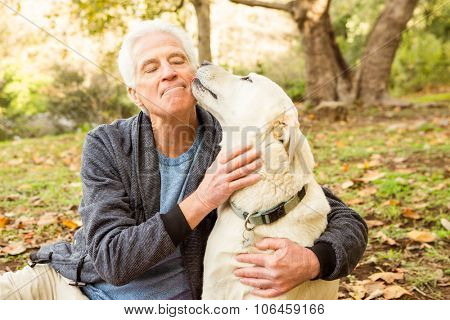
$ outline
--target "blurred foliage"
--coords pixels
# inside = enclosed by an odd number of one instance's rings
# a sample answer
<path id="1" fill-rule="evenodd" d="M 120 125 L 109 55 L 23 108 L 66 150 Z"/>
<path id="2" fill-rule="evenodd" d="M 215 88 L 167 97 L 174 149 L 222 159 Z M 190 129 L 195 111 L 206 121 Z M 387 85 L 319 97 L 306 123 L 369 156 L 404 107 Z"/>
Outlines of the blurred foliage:
<path id="1" fill-rule="evenodd" d="M 117 118 L 130 116 L 137 112 L 137 109 L 127 96 L 125 87 L 122 83 L 110 78 L 107 74 L 101 73 L 92 74 L 89 78 L 81 71 L 69 66 L 61 65 L 56 65 L 53 70 L 54 72 L 54 80 L 51 86 L 47 87 L 47 93 L 49 97 L 49 109 L 53 115 L 66 118 L 75 122 L 77 126 L 87 123 L 105 123 L 110 122 Z"/>
<path id="2" fill-rule="evenodd" d="M 123 33 L 127 30 L 127 23 L 126 18 L 129 17 L 145 20 L 157 17 L 164 13 L 168 12 L 175 13 L 179 21 L 182 22 L 182 8 L 184 1 L 180 0 L 158 1 L 160 0 L 139 0 L 127 1 L 125 6 L 124 1 L 118 0 L 97 0 L 93 1 L 87 0 L 71 0 L 73 7 L 72 13 L 81 23 L 82 28 L 92 34 L 101 34 L 108 30 L 109 31 L 114 30 Z"/>

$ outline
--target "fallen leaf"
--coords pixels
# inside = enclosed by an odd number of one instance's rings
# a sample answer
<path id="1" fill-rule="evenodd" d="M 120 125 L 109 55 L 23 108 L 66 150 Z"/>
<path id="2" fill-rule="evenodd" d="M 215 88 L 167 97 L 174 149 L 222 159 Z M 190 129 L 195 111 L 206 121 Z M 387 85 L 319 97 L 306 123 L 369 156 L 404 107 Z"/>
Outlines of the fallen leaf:
<path id="1" fill-rule="evenodd" d="M 7 162 L 9 164 L 7 165 L 14 166 L 15 166 L 23 163 L 23 159 L 19 158 L 17 159 L 13 159 Z"/>
<path id="2" fill-rule="evenodd" d="M 384 292 L 382 289 L 377 289 L 375 290 L 367 296 L 364 300 L 372 300 L 381 296 L 385 293 Z"/>
<path id="3" fill-rule="evenodd" d="M 45 161 L 45 157 L 42 157 L 36 154 L 33 154 L 32 156 L 32 160 L 34 163 L 35 164 L 41 164 Z"/>
<path id="4" fill-rule="evenodd" d="M 365 201 L 361 198 L 357 198 L 347 201 L 347 204 L 350 205 L 354 205 L 363 203 Z"/>
<path id="5" fill-rule="evenodd" d="M 22 253 L 26 251 L 26 248 L 23 242 L 14 242 L 3 248 L 2 249 L 3 252 L 9 255 L 17 255 Z"/>
<path id="6" fill-rule="evenodd" d="M 385 176 L 385 174 L 384 172 L 372 171 L 368 171 L 367 174 L 360 178 L 355 179 L 355 180 L 367 183 L 377 180 Z"/>
<path id="7" fill-rule="evenodd" d="M 369 280 L 375 281 L 379 279 L 381 279 L 385 281 L 386 283 L 390 284 L 394 282 L 396 280 L 401 280 L 404 278 L 404 274 L 402 273 L 384 272 L 381 272 L 373 274 L 367 278 L 371 279 Z"/>
<path id="8" fill-rule="evenodd" d="M 349 293 L 350 297 L 351 295 L 353 299 L 358 300 L 362 300 L 366 294 L 366 288 L 362 285 L 353 285 L 349 286 L 351 291 Z"/>
<path id="9" fill-rule="evenodd" d="M 381 238 L 382 243 L 386 243 L 392 246 L 398 246 L 398 243 L 393 239 L 385 235 L 382 231 L 378 231 L 376 235 L 374 235 L 378 238 Z"/>
<path id="10" fill-rule="evenodd" d="M 80 226 L 77 223 L 72 220 L 63 220 L 62 223 L 64 226 L 70 229 L 74 230 L 78 228 Z"/>
<path id="11" fill-rule="evenodd" d="M 421 216 L 410 208 L 404 208 L 402 212 L 403 217 L 405 217 L 409 219 L 416 220 L 421 219 Z"/>
<path id="12" fill-rule="evenodd" d="M 35 207 L 41 206 L 43 205 L 43 201 L 39 196 L 35 196 L 31 198 L 30 197 L 29 202 L 30 204 Z"/>
<path id="13" fill-rule="evenodd" d="M 384 222 L 379 220 L 365 220 L 366 223 L 369 228 L 384 225 Z"/>
<path id="14" fill-rule="evenodd" d="M 0 228 L 1 228 L 5 227 L 6 223 L 7 225 L 9 221 L 9 218 L 2 215 L 0 215 Z"/>
<path id="15" fill-rule="evenodd" d="M 341 187 L 344 189 L 346 189 L 354 185 L 354 182 L 350 180 L 348 180 L 341 184 Z"/>
<path id="16" fill-rule="evenodd" d="M 397 157 L 392 160 L 396 163 L 399 163 L 403 162 L 408 158 L 404 157 Z"/>
<path id="17" fill-rule="evenodd" d="M 397 206 L 399 203 L 399 201 L 394 199 L 389 199 L 391 200 L 388 200 L 382 203 L 381 205 L 382 207 L 387 206 Z"/>
<path id="18" fill-rule="evenodd" d="M 55 212 L 46 212 L 45 214 L 40 217 L 37 223 L 40 227 L 41 226 L 58 223 L 57 222 L 57 215 L 59 215 Z"/>
<path id="19" fill-rule="evenodd" d="M 349 169 L 349 165 L 346 163 L 345 162 L 342 166 L 342 171 L 347 172 Z"/>
<path id="20" fill-rule="evenodd" d="M 345 143 L 343 141 L 339 140 L 337 141 L 335 142 L 337 143 L 335 143 L 338 148 L 340 148 L 345 147 Z"/>
<path id="21" fill-rule="evenodd" d="M 31 190 L 32 188 L 32 186 L 28 184 L 24 184 L 19 186 L 18 186 L 16 190 L 20 192 L 25 191 Z"/>
<path id="22" fill-rule="evenodd" d="M 447 231 L 450 231 L 450 223 L 447 219 L 443 218 L 440 219 L 441 223 Z"/>
<path id="23" fill-rule="evenodd" d="M 14 201 L 19 200 L 21 196 L 18 194 L 9 194 L 11 195 L 7 195 L 5 198 L 6 201 Z"/>
<path id="24" fill-rule="evenodd" d="M 435 234 L 428 231 L 420 231 L 414 230 L 407 233 L 407 236 L 408 238 L 418 242 L 426 243 L 435 241 L 436 239 L 437 238 Z"/>
<path id="25" fill-rule="evenodd" d="M 385 300 L 397 299 L 401 297 L 406 294 L 407 295 L 411 295 L 411 293 L 405 289 L 397 285 L 390 285 L 384 289 L 383 295 Z"/>
<path id="26" fill-rule="evenodd" d="M 357 192 L 359 196 L 364 197 L 365 197 L 376 194 L 377 192 L 377 187 L 369 187 L 362 189 Z"/>

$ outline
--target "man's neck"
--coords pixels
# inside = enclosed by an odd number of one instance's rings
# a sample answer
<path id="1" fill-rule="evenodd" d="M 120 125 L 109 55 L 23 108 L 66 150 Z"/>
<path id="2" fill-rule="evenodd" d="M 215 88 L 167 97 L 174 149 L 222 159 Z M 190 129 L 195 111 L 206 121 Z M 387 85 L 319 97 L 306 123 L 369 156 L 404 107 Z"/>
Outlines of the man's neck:
<path id="1" fill-rule="evenodd" d="M 152 125 L 154 138 L 156 146 L 159 152 L 171 158 L 177 157 L 188 150 L 192 145 L 195 139 L 198 122 L 196 111 L 195 108 L 187 114 L 183 115 L 171 116 L 167 118 L 152 117 Z"/>

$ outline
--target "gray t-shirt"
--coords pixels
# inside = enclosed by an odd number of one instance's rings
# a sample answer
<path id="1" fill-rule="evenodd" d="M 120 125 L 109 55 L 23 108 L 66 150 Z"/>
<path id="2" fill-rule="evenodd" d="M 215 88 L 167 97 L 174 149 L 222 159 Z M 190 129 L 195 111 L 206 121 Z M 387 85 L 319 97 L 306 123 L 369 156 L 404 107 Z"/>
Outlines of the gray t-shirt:
<path id="1" fill-rule="evenodd" d="M 149 270 L 136 279 L 122 286 L 115 286 L 106 282 L 102 282 L 93 284 L 89 284 L 83 288 L 83 292 L 92 300 L 164 300 L 179 299 L 188 300 L 193 298 L 185 272 L 179 246 L 176 251 L 154 266 Z M 187 178 L 193 161 L 199 151 L 199 147 L 202 137 L 202 131 L 200 127 L 197 131 L 193 145 L 187 151 L 176 158 L 171 158 L 159 153 L 159 166 L 161 181 L 160 204 L 160 212 L 163 213 L 167 212 L 183 199 Z"/>

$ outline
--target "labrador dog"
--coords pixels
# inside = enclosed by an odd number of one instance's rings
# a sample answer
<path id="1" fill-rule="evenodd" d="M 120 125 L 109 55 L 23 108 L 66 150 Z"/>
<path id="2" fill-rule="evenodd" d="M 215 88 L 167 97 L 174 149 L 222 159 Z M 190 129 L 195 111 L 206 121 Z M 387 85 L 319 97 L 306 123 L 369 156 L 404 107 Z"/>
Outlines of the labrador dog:
<path id="1" fill-rule="evenodd" d="M 326 228 L 329 205 L 321 188 L 315 180 L 313 173 L 314 161 L 308 142 L 300 130 L 297 110 L 288 95 L 275 83 L 266 77 L 252 73 L 244 77 L 233 75 L 217 65 L 207 64 L 200 67 L 193 82 L 192 91 L 199 104 L 213 114 L 219 121 L 223 130 L 222 148 L 233 148 L 244 143 L 250 143 L 260 148 L 264 164 L 258 172 L 263 179 L 253 185 L 233 193 L 228 201 L 219 207 L 217 221 L 208 239 L 204 260 L 203 299 L 260 299 L 251 293 L 253 288 L 242 284 L 233 273 L 234 268 L 249 266 L 234 259 L 238 253 L 261 252 L 254 247 L 254 243 L 266 237 L 287 238 L 303 246 L 312 246 L 314 242 Z M 338 281 L 315 280 L 305 282 L 276 299 L 337 299 Z"/>

